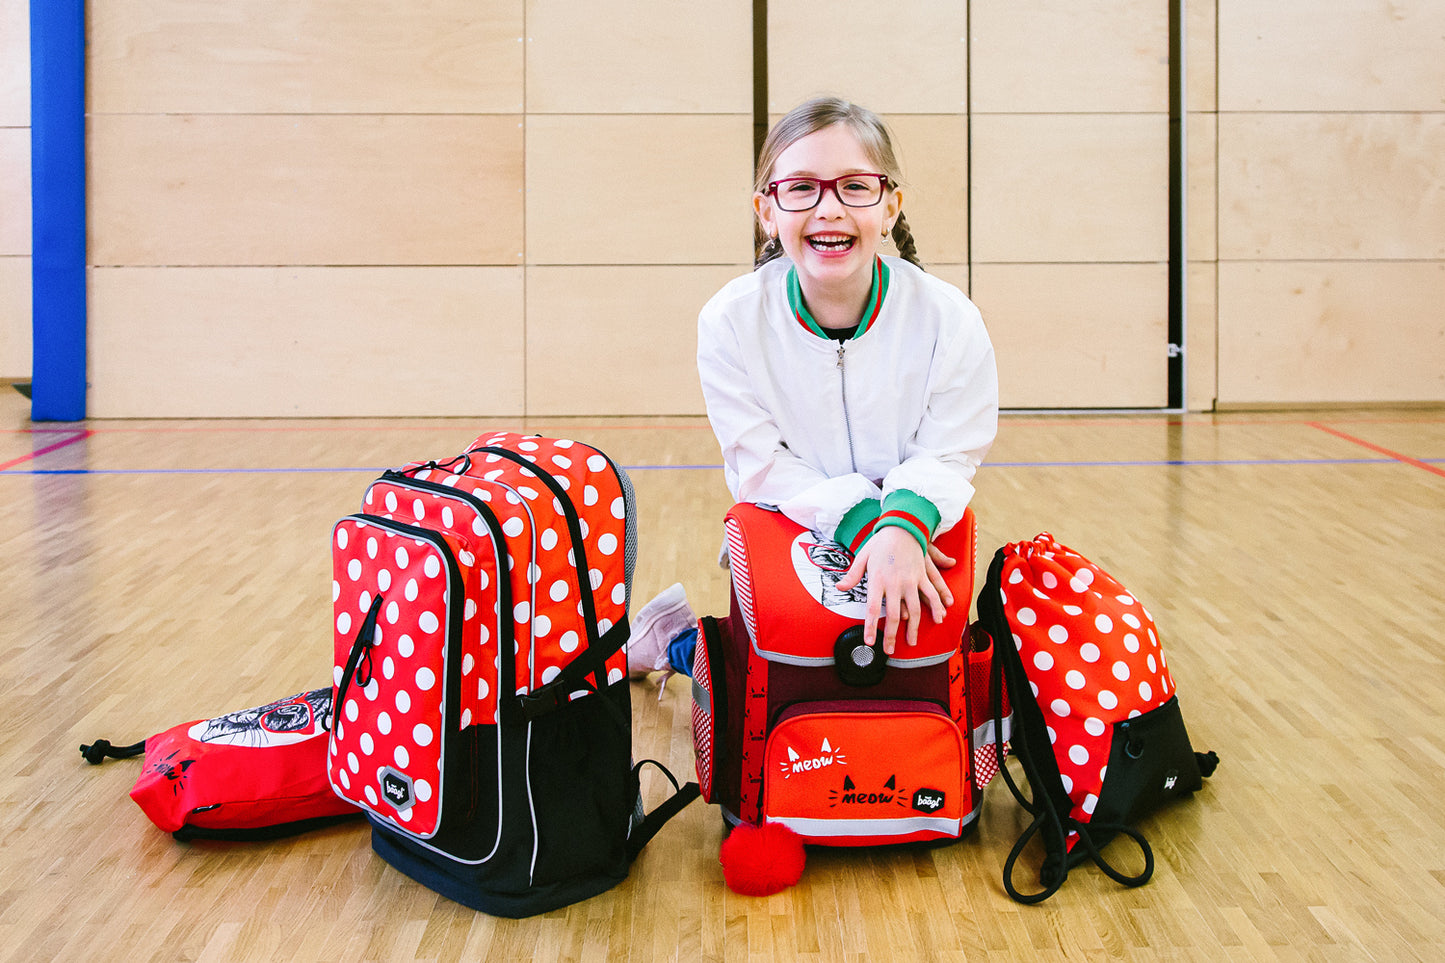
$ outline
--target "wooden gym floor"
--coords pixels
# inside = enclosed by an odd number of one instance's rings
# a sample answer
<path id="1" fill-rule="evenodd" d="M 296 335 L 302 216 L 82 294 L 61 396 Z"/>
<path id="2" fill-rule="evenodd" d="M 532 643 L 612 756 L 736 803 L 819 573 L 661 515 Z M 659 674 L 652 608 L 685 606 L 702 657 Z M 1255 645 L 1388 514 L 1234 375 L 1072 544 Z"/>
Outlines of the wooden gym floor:
<path id="1" fill-rule="evenodd" d="M 1043 907 L 1019 907 L 1002 893 L 999 871 L 1023 819 L 1002 785 L 991 786 L 978 833 L 951 848 L 812 852 L 802 884 L 770 899 L 740 898 L 724 888 L 717 859 L 718 815 L 698 802 L 661 832 L 619 888 L 575 906 L 521 922 L 491 918 L 444 901 L 374 858 L 361 825 L 268 844 L 179 844 L 152 826 L 127 796 L 138 761 L 85 765 L 76 747 L 99 736 L 119 742 L 325 684 L 330 674 L 329 530 L 380 468 L 457 451 L 494 420 L 126 422 L 31 426 L 26 401 L 8 389 L 0 401 L 0 613 L 0 960 L 1060 960 L 1442 960 L 1445 950 L 1445 413 L 1404 409 L 1170 416 L 1008 416 L 978 484 L 981 570 L 996 546 L 1047 530 L 1107 568 L 1149 605 L 1159 624 L 1196 749 L 1216 749 L 1223 764 L 1201 793 L 1145 822 L 1159 861 L 1151 884 L 1128 891 L 1084 867 Z M 714 564 L 726 498 L 713 437 L 700 419 L 552 420 L 511 425 L 591 441 L 630 469 L 638 492 L 641 539 L 633 605 L 681 579 L 700 613 L 723 609 L 727 583 Z M 687 689 L 674 683 L 660 703 L 643 683 L 634 685 L 636 753 L 691 771 Z"/>

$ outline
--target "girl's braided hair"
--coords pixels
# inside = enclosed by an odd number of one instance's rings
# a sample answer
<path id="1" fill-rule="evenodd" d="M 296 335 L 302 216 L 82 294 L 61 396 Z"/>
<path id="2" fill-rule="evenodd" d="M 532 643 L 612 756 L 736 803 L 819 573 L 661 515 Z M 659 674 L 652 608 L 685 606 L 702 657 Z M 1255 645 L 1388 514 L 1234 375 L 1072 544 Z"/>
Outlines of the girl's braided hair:
<path id="1" fill-rule="evenodd" d="M 760 193 L 766 190 L 779 155 L 801 138 L 836 124 L 845 124 L 852 130 L 869 157 L 894 185 L 900 183 L 900 171 L 889 133 L 881 119 L 872 111 L 837 97 L 828 96 L 811 99 L 797 106 L 774 125 L 760 149 L 754 190 Z M 911 230 L 901 211 L 890 233 L 902 258 L 921 268 Z M 763 235 L 762 226 L 755 221 L 755 269 L 782 255 L 783 251 L 780 240 Z"/>

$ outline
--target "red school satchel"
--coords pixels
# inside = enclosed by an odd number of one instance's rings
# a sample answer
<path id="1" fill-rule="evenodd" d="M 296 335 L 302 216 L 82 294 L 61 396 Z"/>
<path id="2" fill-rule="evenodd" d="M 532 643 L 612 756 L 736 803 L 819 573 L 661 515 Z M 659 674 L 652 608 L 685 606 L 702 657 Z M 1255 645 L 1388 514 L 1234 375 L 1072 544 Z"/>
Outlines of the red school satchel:
<path id="1" fill-rule="evenodd" d="M 693 736 L 702 798 L 719 806 L 729 826 L 784 825 L 810 844 L 864 846 L 962 838 L 978 823 L 983 789 L 996 768 L 993 712 L 986 702 L 989 653 L 968 633 L 968 602 L 973 590 L 975 523 L 972 511 L 937 541 L 958 563 L 944 572 L 956 599 L 942 624 L 925 618 L 914 647 L 900 641 L 892 657 L 863 642 L 866 586 L 843 592 L 836 586 L 853 560 L 845 548 L 771 510 L 739 503 L 725 519 L 732 585 L 729 619 L 702 618 L 694 666 Z"/>
<path id="2" fill-rule="evenodd" d="M 1153 873 L 1152 849 L 1133 825 L 1161 804 L 1197 791 L 1219 763 L 1216 754 L 1193 752 L 1154 620 L 1140 601 L 1105 570 L 1044 532 L 1031 541 L 1008 544 L 996 552 L 977 602 L 979 626 L 995 640 L 992 687 L 1005 689 L 1014 712 L 1011 744 L 1030 784 L 1032 798 L 1026 800 L 1006 769 L 999 770 L 1017 799 L 1035 818 L 1012 849 L 1004 868 L 1004 886 L 1013 899 L 1026 903 L 1042 902 L 1062 885 L 1070 868 L 1091 857 L 1108 876 L 1127 886 L 1143 885 Z M 1012 882 L 1015 863 L 1032 836 L 1041 834 L 1046 854 L 1040 874 L 1042 891 L 1022 894 Z M 1118 833 L 1132 838 L 1144 854 L 1144 870 L 1132 875 L 1117 871 L 1101 854 L 1102 847 Z"/>

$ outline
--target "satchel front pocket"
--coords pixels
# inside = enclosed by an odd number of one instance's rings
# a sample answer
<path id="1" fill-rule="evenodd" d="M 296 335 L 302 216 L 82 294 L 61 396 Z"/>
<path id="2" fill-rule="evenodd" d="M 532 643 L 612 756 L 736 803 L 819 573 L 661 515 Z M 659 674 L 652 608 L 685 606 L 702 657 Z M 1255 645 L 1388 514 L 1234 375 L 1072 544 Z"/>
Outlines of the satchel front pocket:
<path id="1" fill-rule="evenodd" d="M 870 702 L 817 702 L 796 704 L 784 711 L 767 739 L 763 775 L 763 810 L 766 820 L 785 824 L 810 842 L 837 845 L 861 845 L 959 837 L 969 802 L 965 797 L 968 744 L 955 723 L 940 707 L 929 702 L 899 701 Z"/>

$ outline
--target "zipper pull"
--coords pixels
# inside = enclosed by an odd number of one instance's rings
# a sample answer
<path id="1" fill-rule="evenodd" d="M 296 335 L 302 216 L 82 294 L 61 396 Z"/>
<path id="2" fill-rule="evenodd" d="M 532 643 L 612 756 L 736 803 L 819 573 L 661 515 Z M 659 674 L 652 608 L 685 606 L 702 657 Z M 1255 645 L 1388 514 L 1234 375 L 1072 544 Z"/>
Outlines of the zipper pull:
<path id="1" fill-rule="evenodd" d="M 844 366 L 844 359 L 845 343 L 841 341 L 838 342 L 837 368 L 842 369 Z"/>

